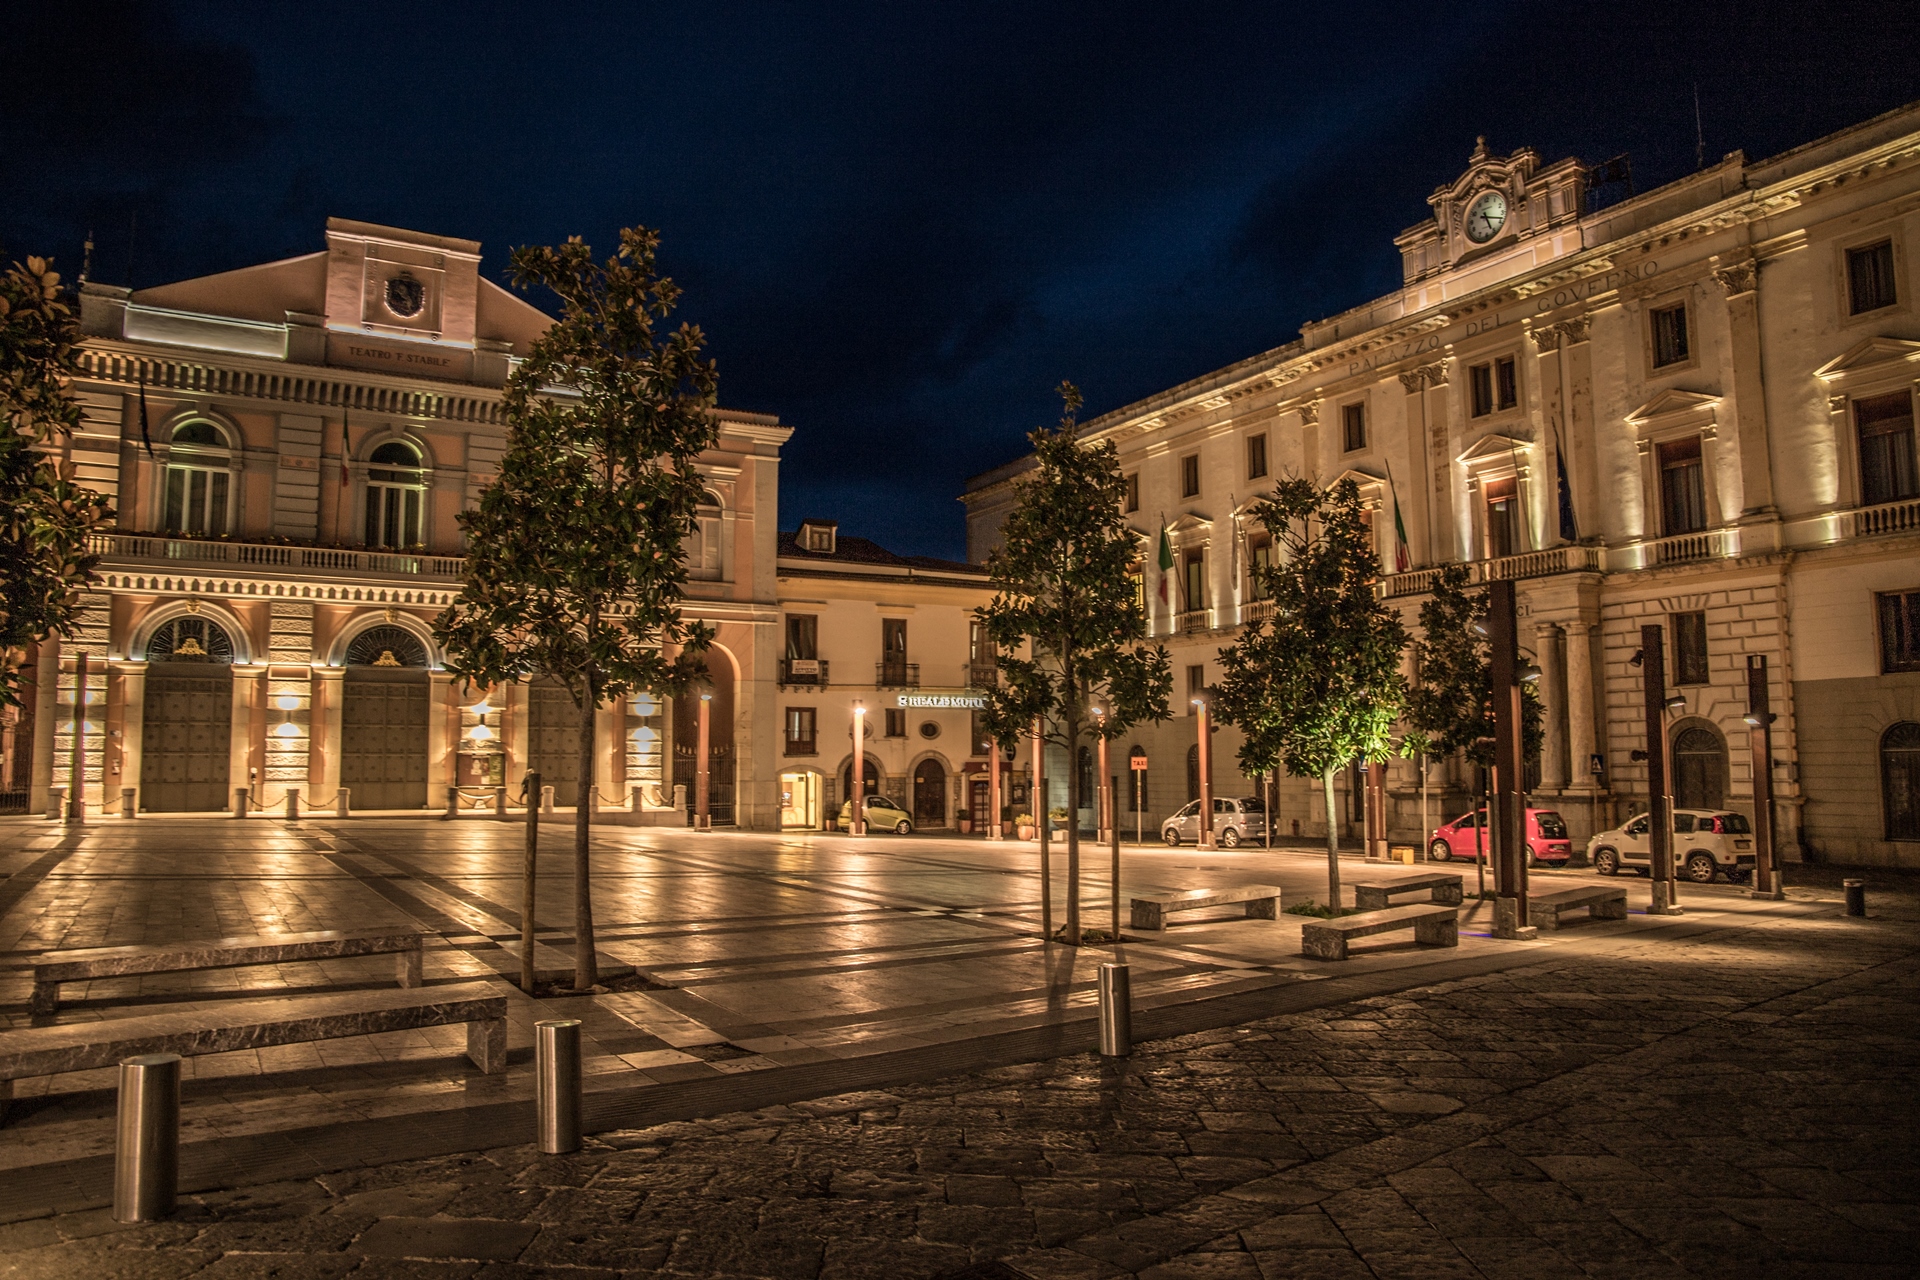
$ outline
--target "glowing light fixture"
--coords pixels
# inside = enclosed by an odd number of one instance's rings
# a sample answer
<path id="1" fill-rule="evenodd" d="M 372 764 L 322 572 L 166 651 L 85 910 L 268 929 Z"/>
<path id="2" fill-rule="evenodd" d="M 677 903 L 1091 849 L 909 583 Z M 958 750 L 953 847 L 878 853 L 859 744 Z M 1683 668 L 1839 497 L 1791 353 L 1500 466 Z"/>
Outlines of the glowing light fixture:
<path id="1" fill-rule="evenodd" d="M 472 742 L 484 742 L 492 740 L 494 736 L 493 729 L 481 722 L 468 731 L 467 736 Z"/>
<path id="2" fill-rule="evenodd" d="M 283 711 L 292 712 L 298 708 L 299 702 L 298 696 L 288 691 L 279 695 L 276 705 Z"/>
<path id="3" fill-rule="evenodd" d="M 492 713 L 494 709 L 489 704 L 483 696 L 483 699 L 469 708 L 472 713 L 478 716 L 484 717 Z"/>
<path id="4" fill-rule="evenodd" d="M 299 736 L 299 728 L 289 719 L 275 728 L 275 736 L 282 738 L 293 738 Z"/>

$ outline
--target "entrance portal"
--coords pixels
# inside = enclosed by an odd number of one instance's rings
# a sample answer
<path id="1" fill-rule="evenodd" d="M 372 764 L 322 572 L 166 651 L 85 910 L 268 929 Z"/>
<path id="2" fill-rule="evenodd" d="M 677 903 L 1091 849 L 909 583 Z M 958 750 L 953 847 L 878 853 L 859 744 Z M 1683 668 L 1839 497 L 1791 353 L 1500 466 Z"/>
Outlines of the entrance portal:
<path id="1" fill-rule="evenodd" d="M 353 807 L 360 810 L 420 809 L 426 807 L 430 693 L 426 649 L 412 633 L 395 626 L 375 626 L 355 637 L 347 649 L 347 669 L 343 682 L 341 785 L 349 790 Z"/>
<path id="2" fill-rule="evenodd" d="M 150 640 L 143 706 L 142 753 L 139 805 L 149 812 L 217 812 L 227 807 L 232 736 L 231 640 L 219 625 L 199 617 L 185 617 L 165 623 Z"/>
<path id="3" fill-rule="evenodd" d="M 556 806 L 574 806 L 579 800 L 579 733 L 581 714 L 568 690 L 556 681 L 534 681 L 528 688 L 529 770 L 540 772 L 542 785 L 553 789 Z"/>
<path id="4" fill-rule="evenodd" d="M 946 774 L 939 760 L 928 759 L 921 762 L 914 771 L 914 818 L 916 827 L 923 829 L 947 826 L 946 801 Z"/>
<path id="5" fill-rule="evenodd" d="M 780 774 L 781 796 L 781 829 L 815 829 L 821 825 L 821 778 L 817 773 L 803 771 Z"/>

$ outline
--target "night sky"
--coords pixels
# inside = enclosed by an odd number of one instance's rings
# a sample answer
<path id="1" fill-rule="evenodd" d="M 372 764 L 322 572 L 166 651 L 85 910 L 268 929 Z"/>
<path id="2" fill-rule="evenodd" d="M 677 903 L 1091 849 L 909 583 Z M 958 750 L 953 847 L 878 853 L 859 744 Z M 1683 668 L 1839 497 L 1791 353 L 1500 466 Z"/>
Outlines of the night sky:
<path id="1" fill-rule="evenodd" d="M 1642 191 L 1694 168 L 1696 83 L 1708 163 L 1736 148 L 1764 157 L 1920 97 L 1920 4 L 1711 4 L 1658 0 L 1621 4 L 831 4 L 581 5 L 16 3 L 3 19 L 9 53 L 0 109 L 0 251 L 53 254 L 70 275 L 92 226 L 97 280 L 145 286 L 318 250 L 329 214 L 480 240 L 496 280 L 511 246 L 579 234 L 604 247 L 622 223 L 662 229 L 664 267 L 686 290 L 682 314 L 707 330 L 726 406 L 777 414 L 796 430 L 783 464 L 782 525 L 818 514 L 902 552 L 960 556 L 964 478 L 1023 452 L 1025 429 L 1057 414 L 1053 385 L 1076 380 L 1093 415 L 1297 337 L 1299 325 L 1397 287 L 1396 233 L 1427 215 L 1425 196 L 1463 170 L 1478 133 L 1501 153 L 1529 144 L 1546 160 L 1630 155 Z"/>

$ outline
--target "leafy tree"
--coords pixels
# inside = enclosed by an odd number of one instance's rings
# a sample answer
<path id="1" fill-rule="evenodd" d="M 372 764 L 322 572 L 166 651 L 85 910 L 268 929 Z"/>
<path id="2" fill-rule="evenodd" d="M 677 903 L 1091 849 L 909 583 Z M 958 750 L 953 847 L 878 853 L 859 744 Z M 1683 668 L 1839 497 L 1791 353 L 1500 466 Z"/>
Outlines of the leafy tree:
<path id="1" fill-rule="evenodd" d="M 1392 730 L 1406 695 L 1400 660 L 1408 638 L 1397 616 L 1380 601 L 1375 588 L 1380 564 L 1363 516 L 1359 491 L 1350 479 L 1324 490 L 1302 478 L 1285 479 L 1252 512 L 1272 535 L 1276 553 L 1261 582 L 1274 604 L 1271 621 L 1254 621 L 1221 656 L 1224 674 L 1214 699 L 1220 720 L 1238 726 L 1245 737 L 1239 755 L 1244 773 L 1264 773 L 1282 765 L 1295 776 L 1321 778 L 1327 815 L 1329 905 L 1339 906 L 1340 892 L 1334 777 L 1352 760 L 1383 761 L 1393 754 Z"/>
<path id="2" fill-rule="evenodd" d="M 987 560 L 995 597 L 982 616 L 998 654 L 996 662 L 1002 681 L 987 694 L 986 731 L 1009 751 L 1040 716 L 1059 725 L 1048 737 L 1065 745 L 1068 762 L 1068 892 L 1063 938 L 1080 943 L 1078 810 L 1082 802 L 1077 752 L 1095 700 L 1106 708 L 1097 731 L 1111 739 L 1143 720 L 1166 720 L 1172 683 L 1170 660 L 1162 646 L 1143 644 L 1148 624 L 1129 568 L 1137 555 L 1136 536 L 1123 519 L 1124 482 L 1113 443 L 1083 444 L 1077 437 L 1078 390 L 1070 383 L 1060 384 L 1065 411 L 1057 429 L 1037 428 L 1028 436 L 1037 464 L 1020 483 L 1020 502 L 1005 524 L 1002 544 Z M 1034 799 L 1039 822 L 1048 821 L 1044 796 Z"/>
<path id="3" fill-rule="evenodd" d="M 69 392 L 70 380 L 79 373 L 77 324 L 48 260 L 30 256 L 24 265 L 15 262 L 0 279 L 0 411 L 6 422 L 0 433 L 0 688 L 0 707 L 19 703 L 18 677 L 27 647 L 66 629 L 79 606 L 79 588 L 92 579 L 98 556 L 87 553 L 87 535 L 107 524 L 114 514 L 103 496 L 76 483 L 74 464 L 58 448 L 80 423 L 80 408 Z"/>
<path id="4" fill-rule="evenodd" d="M 541 285 L 558 297 L 560 316 L 509 379 L 504 405 L 510 439 L 499 475 L 474 510 L 459 517 L 467 536 L 467 579 L 460 595 L 435 623 L 453 673 L 486 687 L 541 674 L 565 685 L 579 712 L 580 799 L 576 810 L 574 870 L 576 989 L 597 983 L 589 860 L 594 721 L 598 707 L 639 691 L 678 696 L 703 676 L 711 631 L 679 613 L 687 574 L 681 550 L 704 488 L 695 461 L 717 439 L 715 366 L 702 356 L 702 331 L 686 323 L 668 334 L 656 332 L 680 296 L 675 284 L 656 274 L 657 232 L 628 227 L 615 256 L 599 263 L 578 236 L 557 247 L 523 247 L 512 254 L 512 282 L 523 291 Z"/>
<path id="5" fill-rule="evenodd" d="M 1456 564 L 1442 568 L 1420 613 L 1420 637 L 1413 642 L 1415 680 L 1407 699 L 1407 722 L 1412 729 L 1407 745 L 1409 752 L 1446 756 L 1460 751 L 1470 763 L 1486 768 L 1493 763 L 1495 726 L 1489 639 L 1474 625 L 1487 614 L 1487 589 L 1470 590 L 1467 568 Z M 1525 759 L 1537 757 L 1544 739 L 1542 707 L 1535 684 L 1522 683 L 1522 734 Z"/>

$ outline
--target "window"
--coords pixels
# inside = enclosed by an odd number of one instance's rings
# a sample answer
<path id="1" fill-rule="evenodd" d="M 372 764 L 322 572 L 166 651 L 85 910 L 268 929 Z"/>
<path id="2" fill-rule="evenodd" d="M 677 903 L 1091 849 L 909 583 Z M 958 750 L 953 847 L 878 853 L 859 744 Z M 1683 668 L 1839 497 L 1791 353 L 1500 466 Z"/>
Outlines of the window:
<path id="1" fill-rule="evenodd" d="M 1689 359 L 1689 345 L 1686 307 L 1683 303 L 1654 310 L 1650 313 L 1653 365 L 1655 369 L 1685 362 Z"/>
<path id="2" fill-rule="evenodd" d="M 1186 757 L 1187 791 L 1189 798 L 1188 808 L 1181 816 L 1197 813 L 1197 802 L 1200 790 L 1200 773 L 1197 744 L 1189 746 Z"/>
<path id="3" fill-rule="evenodd" d="M 882 619 L 882 682 L 886 684 L 899 685 L 906 683 L 907 671 L 907 619 Z"/>
<path id="4" fill-rule="evenodd" d="M 1205 556 L 1203 551 L 1190 551 L 1185 556 L 1185 603 L 1187 612 L 1203 610 L 1208 606 Z"/>
<path id="5" fill-rule="evenodd" d="M 1887 840 L 1920 841 L 1920 724 L 1901 722 L 1890 727 L 1882 737 L 1880 747 L 1883 802 Z"/>
<path id="6" fill-rule="evenodd" d="M 816 722 L 816 709 L 812 707 L 793 707 L 787 709 L 785 725 L 785 754 L 789 756 L 814 755 L 817 749 Z"/>
<path id="7" fill-rule="evenodd" d="M 1890 238 L 1865 247 L 1849 250 L 1846 255 L 1850 314 L 1857 315 L 1894 305 L 1897 300 L 1897 293 L 1893 247 Z"/>
<path id="8" fill-rule="evenodd" d="M 786 621 L 786 636 L 787 652 L 788 659 L 817 660 L 817 617 L 813 615 L 801 615 L 789 614 Z"/>
<path id="9" fill-rule="evenodd" d="M 1262 533 L 1249 536 L 1248 550 L 1249 576 L 1248 598 L 1257 600 L 1266 598 L 1268 593 L 1268 578 L 1273 566 L 1273 543 L 1270 535 Z"/>
<path id="10" fill-rule="evenodd" d="M 811 553 L 826 554 L 834 554 L 837 526 L 837 522 L 809 520 L 802 523 L 798 540 L 801 549 Z"/>
<path id="11" fill-rule="evenodd" d="M 969 622 L 969 687 L 981 688 L 992 687 L 997 683 L 997 649 L 989 634 L 986 623 L 977 617 Z"/>
<path id="12" fill-rule="evenodd" d="M 1197 496 L 1200 491 L 1200 472 L 1198 455 L 1189 455 L 1180 459 L 1181 473 L 1181 492 L 1183 499 Z"/>
<path id="13" fill-rule="evenodd" d="M 164 531 L 216 537 L 230 533 L 229 514 L 230 465 L 224 438 L 211 423 L 193 420 L 175 428 L 165 480 Z"/>
<path id="14" fill-rule="evenodd" d="M 1124 512 L 1128 514 L 1139 512 L 1140 507 L 1140 486 L 1138 472 L 1124 476 Z"/>
<path id="15" fill-rule="evenodd" d="M 1906 593 L 1882 594 L 1877 597 L 1880 634 L 1881 662 L 1883 673 L 1920 671 L 1920 591 Z"/>
<path id="16" fill-rule="evenodd" d="M 375 449 L 368 460 L 374 465 L 368 472 L 365 543 L 369 547 L 399 549 L 422 546 L 422 521 L 425 491 L 420 452 L 405 441 L 389 441 Z"/>
<path id="17" fill-rule="evenodd" d="M 1347 453 L 1367 448 L 1366 414 L 1364 401 L 1342 406 L 1343 448 Z"/>
<path id="18" fill-rule="evenodd" d="M 1907 499 L 1920 494 L 1920 477 L 1916 476 L 1912 398 L 1911 393 L 1904 390 L 1892 394 L 1863 398 L 1853 402 L 1859 442 L 1862 504 L 1871 505 Z"/>
<path id="19" fill-rule="evenodd" d="M 888 738 L 903 738 L 907 736 L 907 714 L 904 708 L 885 709 L 884 736 Z"/>
<path id="20" fill-rule="evenodd" d="M 1249 479 L 1263 478 L 1268 475 L 1267 436 L 1263 433 L 1248 436 L 1246 440 L 1247 474 Z"/>
<path id="21" fill-rule="evenodd" d="M 1713 730 L 1702 727 L 1688 727 L 1674 738 L 1672 772 L 1674 805 L 1679 808 L 1696 809 L 1718 809 L 1724 805 L 1727 774 L 1726 752 L 1719 737 Z M 1680 819 L 1685 818 L 1691 830 L 1692 816 L 1675 814 L 1677 831 Z"/>
<path id="22" fill-rule="evenodd" d="M 1485 416 L 1494 412 L 1514 408 L 1517 404 L 1517 367 L 1514 357 L 1503 357 L 1490 362 L 1471 366 L 1469 372 L 1472 417 Z"/>
<path id="23" fill-rule="evenodd" d="M 1675 669 L 1675 683 L 1679 685 L 1705 684 L 1710 682 L 1705 612 L 1691 612 L 1670 615 L 1670 624 L 1674 639 Z"/>
<path id="24" fill-rule="evenodd" d="M 1708 527 L 1700 438 L 1693 437 L 1657 446 L 1664 536 L 1673 536 L 1702 530 Z"/>
<path id="25" fill-rule="evenodd" d="M 1487 558 L 1496 559 L 1519 554 L 1521 550 L 1521 526 L 1516 477 L 1483 481 L 1485 505 Z"/>
<path id="26" fill-rule="evenodd" d="M 992 742 L 985 728 L 983 713 L 977 710 L 969 712 L 969 732 L 970 754 L 975 757 L 988 757 L 992 751 Z"/>

